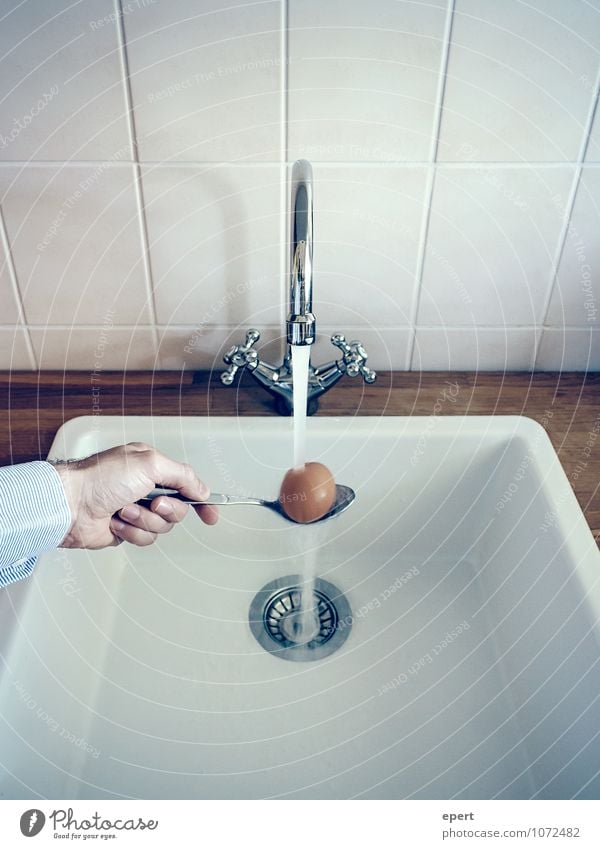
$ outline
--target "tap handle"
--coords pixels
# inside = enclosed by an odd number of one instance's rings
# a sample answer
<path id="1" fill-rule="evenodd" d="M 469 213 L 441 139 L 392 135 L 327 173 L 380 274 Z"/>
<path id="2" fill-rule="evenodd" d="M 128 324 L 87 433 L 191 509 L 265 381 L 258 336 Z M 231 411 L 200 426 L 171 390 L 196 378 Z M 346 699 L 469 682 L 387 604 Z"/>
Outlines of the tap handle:
<path id="1" fill-rule="evenodd" d="M 249 329 L 246 334 L 245 344 L 241 345 L 235 345 L 224 355 L 223 359 L 228 368 L 222 372 L 220 377 L 223 384 L 227 386 L 232 384 L 239 369 L 243 368 L 247 365 L 254 369 L 258 363 L 258 353 L 252 348 L 260 338 L 260 333 L 254 329 Z"/>
<path id="2" fill-rule="evenodd" d="M 376 372 L 366 365 L 368 354 L 360 341 L 354 340 L 348 343 L 343 334 L 338 333 L 331 336 L 331 343 L 342 351 L 346 374 L 351 377 L 355 377 L 361 375 L 366 383 L 373 383 L 376 379 Z"/>

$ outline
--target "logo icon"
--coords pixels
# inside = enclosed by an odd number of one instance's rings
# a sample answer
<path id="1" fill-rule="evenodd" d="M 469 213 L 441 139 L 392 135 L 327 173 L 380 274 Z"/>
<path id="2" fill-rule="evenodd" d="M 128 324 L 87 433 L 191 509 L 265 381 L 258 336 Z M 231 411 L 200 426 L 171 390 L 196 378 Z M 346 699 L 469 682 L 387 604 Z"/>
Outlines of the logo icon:
<path id="1" fill-rule="evenodd" d="M 23 813 L 20 820 L 20 828 L 23 835 L 27 837 L 33 837 L 40 833 L 45 823 L 45 815 L 40 809 L 30 809 Z"/>

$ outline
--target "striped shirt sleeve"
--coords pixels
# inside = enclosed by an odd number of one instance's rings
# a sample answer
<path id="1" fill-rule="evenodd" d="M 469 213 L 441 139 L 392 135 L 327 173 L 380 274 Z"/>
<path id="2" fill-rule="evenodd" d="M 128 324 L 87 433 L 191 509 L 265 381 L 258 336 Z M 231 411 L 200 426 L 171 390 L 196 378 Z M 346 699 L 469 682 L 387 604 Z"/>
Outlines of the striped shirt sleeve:
<path id="1" fill-rule="evenodd" d="M 33 461 L 28 463 L 0 468 L 0 587 L 29 576 L 33 571 L 38 553 L 58 547 L 71 525 L 71 514 L 60 476 L 52 464 L 45 461 Z"/>

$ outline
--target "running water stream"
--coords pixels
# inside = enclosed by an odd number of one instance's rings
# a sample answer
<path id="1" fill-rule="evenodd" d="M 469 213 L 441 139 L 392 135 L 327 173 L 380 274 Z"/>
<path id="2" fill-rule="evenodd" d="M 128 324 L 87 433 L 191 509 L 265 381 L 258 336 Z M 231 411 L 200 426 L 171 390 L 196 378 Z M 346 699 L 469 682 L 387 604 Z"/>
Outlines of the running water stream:
<path id="1" fill-rule="evenodd" d="M 294 445 L 293 464 L 295 469 L 302 468 L 306 461 L 306 428 L 308 384 L 311 346 L 307 345 L 291 345 L 293 392 L 293 413 Z"/>
<path id="2" fill-rule="evenodd" d="M 304 467 L 306 459 L 307 401 L 311 345 L 291 346 L 293 389 L 293 415 L 294 445 L 293 460 L 295 469 Z M 315 524 L 297 527 L 297 538 L 303 566 L 302 571 L 303 580 L 301 594 L 299 643 L 309 640 L 314 629 L 314 595 L 317 551 L 316 547 Z"/>

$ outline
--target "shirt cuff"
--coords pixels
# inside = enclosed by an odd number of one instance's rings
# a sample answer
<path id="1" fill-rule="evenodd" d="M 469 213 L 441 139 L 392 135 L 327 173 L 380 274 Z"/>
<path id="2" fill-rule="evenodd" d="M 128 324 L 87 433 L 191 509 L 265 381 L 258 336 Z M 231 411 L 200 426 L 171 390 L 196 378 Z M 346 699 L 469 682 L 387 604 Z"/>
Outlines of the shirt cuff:
<path id="1" fill-rule="evenodd" d="M 0 468 L 0 587 L 30 575 L 35 565 L 37 554 L 56 548 L 64 538 L 70 527 L 72 520 L 71 513 L 60 476 L 52 464 L 45 461 L 34 461 L 27 463 Z"/>

